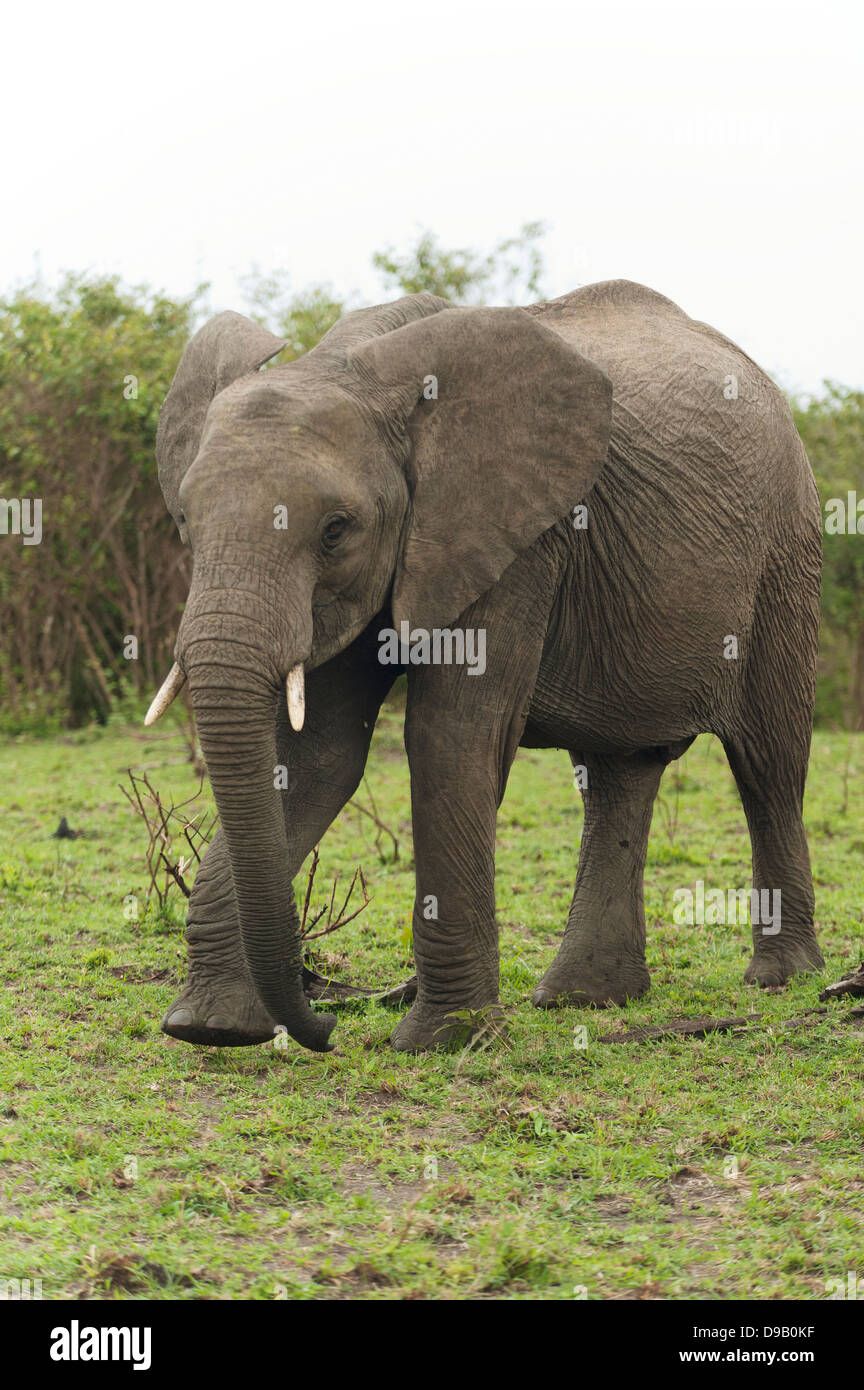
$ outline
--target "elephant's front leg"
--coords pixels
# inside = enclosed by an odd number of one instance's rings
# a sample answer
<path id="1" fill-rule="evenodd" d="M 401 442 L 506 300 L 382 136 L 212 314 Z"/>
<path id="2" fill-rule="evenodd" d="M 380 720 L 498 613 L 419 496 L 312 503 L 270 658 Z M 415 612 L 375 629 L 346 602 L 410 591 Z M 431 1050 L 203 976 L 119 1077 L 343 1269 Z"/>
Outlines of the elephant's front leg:
<path id="1" fill-rule="evenodd" d="M 506 593 L 500 585 L 466 611 L 460 621 L 466 629 L 485 634 L 486 660 L 484 673 L 471 675 L 469 665 L 418 666 L 410 669 L 405 739 L 411 771 L 412 814 L 416 876 L 413 934 L 418 984 L 418 998 L 391 1038 L 397 1051 L 451 1046 L 465 1032 L 465 1022 L 451 1017 L 456 1012 L 481 1010 L 497 1003 L 499 983 L 498 933 L 495 915 L 494 864 L 497 811 L 523 731 L 541 657 L 546 624 L 537 615 L 547 613 L 556 576 L 551 567 L 540 568 L 529 551 L 509 569 Z"/>
<path id="2" fill-rule="evenodd" d="M 282 799 L 293 876 L 360 784 L 380 703 L 393 680 L 393 669 L 377 664 L 372 640 L 361 638 L 346 652 L 311 673 L 306 681 L 307 719 L 301 734 L 290 730 L 284 705 L 280 712 L 276 743 L 289 780 Z M 226 841 L 220 830 L 208 847 L 192 891 L 187 921 L 188 973 L 185 989 L 164 1015 L 162 1031 L 187 1042 L 227 1046 L 254 1045 L 273 1038 L 275 1024 L 259 999 L 246 963 L 239 928 L 239 919 Z"/>
<path id="3" fill-rule="evenodd" d="M 446 1046 L 464 1033 L 464 1023 L 449 1016 L 457 1011 L 493 1005 L 498 1000 L 498 941 L 494 893 L 494 848 L 499 776 L 493 749 L 479 730 L 429 726 L 406 737 L 412 761 L 412 815 L 417 890 L 413 914 L 413 939 L 418 985 L 417 1000 L 393 1033 L 392 1044 L 398 1051 Z"/>
<path id="4" fill-rule="evenodd" d="M 219 829 L 207 849 L 193 887 L 187 919 L 188 973 L 184 990 L 167 1011 L 161 1025 L 164 1032 L 183 1041 L 220 1046 L 244 1046 L 263 1042 L 274 1037 L 274 1024 L 259 998 L 246 965 L 240 936 L 238 914 L 225 834 Z"/>

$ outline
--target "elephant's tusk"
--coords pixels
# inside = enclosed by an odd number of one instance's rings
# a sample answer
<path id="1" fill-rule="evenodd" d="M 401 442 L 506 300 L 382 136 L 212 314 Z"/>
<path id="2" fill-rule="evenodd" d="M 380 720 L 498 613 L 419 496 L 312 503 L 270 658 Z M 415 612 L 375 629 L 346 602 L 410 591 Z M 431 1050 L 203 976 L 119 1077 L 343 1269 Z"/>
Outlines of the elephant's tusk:
<path id="1" fill-rule="evenodd" d="M 151 704 L 144 721 L 145 726 L 149 726 L 157 721 L 176 697 L 185 683 L 186 677 L 179 665 L 175 663 L 159 691 Z"/>
<path id="2" fill-rule="evenodd" d="M 302 663 L 297 663 L 289 672 L 286 679 L 286 692 L 289 717 L 292 728 L 299 732 L 303 727 L 305 715 L 305 698 L 304 669 Z"/>

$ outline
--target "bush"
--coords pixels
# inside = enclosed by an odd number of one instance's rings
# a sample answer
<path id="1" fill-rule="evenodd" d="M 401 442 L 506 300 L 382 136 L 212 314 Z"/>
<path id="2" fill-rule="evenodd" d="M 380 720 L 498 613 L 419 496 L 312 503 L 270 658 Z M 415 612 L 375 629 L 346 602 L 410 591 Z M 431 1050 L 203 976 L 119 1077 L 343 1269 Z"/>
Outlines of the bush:
<path id="1" fill-rule="evenodd" d="M 123 689 L 141 690 L 160 683 L 171 657 L 179 610 L 188 589 L 188 555 L 180 548 L 159 491 L 154 449 L 159 409 L 191 329 L 197 295 L 179 303 L 141 290 L 122 290 L 117 280 L 68 277 L 54 297 L 32 284 L 0 305 L 0 488 L 3 498 L 42 500 L 42 543 L 27 546 L 14 535 L 0 537 L 4 562 L 0 576 L 0 618 L 4 637 L 0 654 L 0 693 L 8 707 L 7 720 L 25 728 L 59 715 L 71 726 L 103 718 Z M 123 639 L 137 637 L 139 659 L 127 659 Z"/>

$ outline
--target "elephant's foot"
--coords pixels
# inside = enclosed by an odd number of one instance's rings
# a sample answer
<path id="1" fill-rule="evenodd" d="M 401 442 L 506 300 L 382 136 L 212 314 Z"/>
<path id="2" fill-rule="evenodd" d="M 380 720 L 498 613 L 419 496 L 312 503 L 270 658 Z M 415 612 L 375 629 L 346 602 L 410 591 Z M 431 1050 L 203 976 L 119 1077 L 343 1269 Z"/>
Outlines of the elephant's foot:
<path id="1" fill-rule="evenodd" d="M 745 973 L 745 983 L 757 985 L 762 988 L 776 987 L 784 984 L 796 974 L 815 971 L 824 967 L 824 960 L 814 932 L 810 929 L 798 939 L 780 944 L 780 933 L 775 937 L 761 937 L 756 944 L 753 957 Z"/>
<path id="2" fill-rule="evenodd" d="M 650 977 L 644 958 L 614 954 L 600 958 L 595 951 L 575 961 L 569 951 L 566 956 L 559 954 L 547 970 L 535 989 L 532 998 L 533 1005 L 540 1008 L 555 1008 L 569 1005 L 606 1007 L 622 1005 L 645 994 L 650 986 Z"/>
<path id="3" fill-rule="evenodd" d="M 191 976 L 185 989 L 164 1015 L 161 1026 L 166 1034 L 189 1043 L 216 1046 L 250 1046 L 274 1040 L 275 1024 L 258 997 L 250 981 L 243 978 L 226 983 L 220 980 L 218 990 Z"/>
<path id="4" fill-rule="evenodd" d="M 391 1035 L 391 1045 L 396 1051 L 458 1050 L 475 1038 L 479 1040 L 480 1035 L 500 1028 L 499 1006 L 495 997 L 483 1004 L 461 1005 L 457 1003 L 447 1006 L 416 1002 Z M 470 1017 L 453 1017 L 466 1014 Z"/>

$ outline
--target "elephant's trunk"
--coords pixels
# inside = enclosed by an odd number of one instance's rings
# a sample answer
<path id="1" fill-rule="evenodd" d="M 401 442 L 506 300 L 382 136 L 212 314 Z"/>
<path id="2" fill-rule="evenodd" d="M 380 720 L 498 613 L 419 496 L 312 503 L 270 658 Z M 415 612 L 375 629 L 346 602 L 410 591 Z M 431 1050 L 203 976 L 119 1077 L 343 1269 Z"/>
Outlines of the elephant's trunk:
<path id="1" fill-rule="evenodd" d="M 273 648 L 273 636 L 211 603 L 196 603 L 191 594 L 178 641 L 179 659 L 188 679 L 201 743 L 228 846 L 245 957 L 260 998 L 274 1020 L 302 1045 L 314 1051 L 332 1051 L 328 1039 L 336 1020 L 332 1015 L 314 1013 L 302 989 L 302 947 L 299 921 L 292 888 L 289 847 L 279 792 L 275 785 L 277 759 L 276 734 L 277 701 L 284 699 L 285 676 L 297 660 L 281 660 Z"/>

